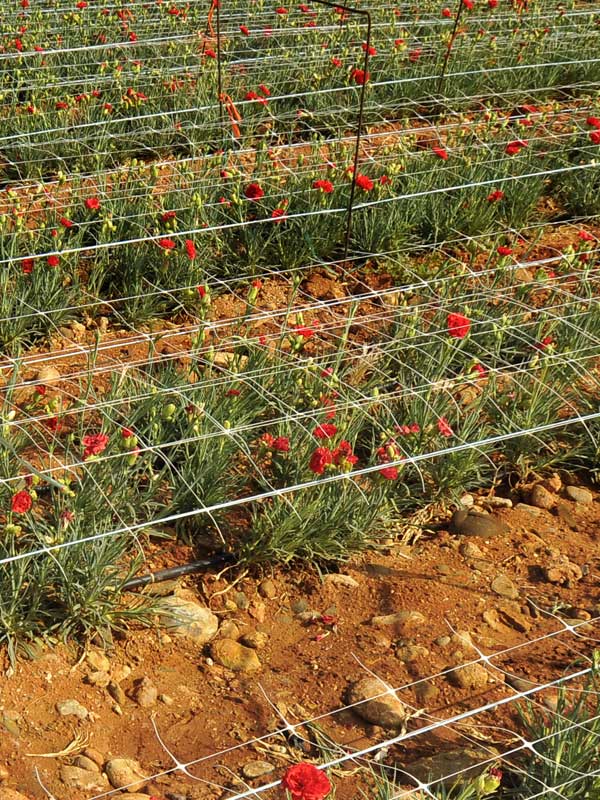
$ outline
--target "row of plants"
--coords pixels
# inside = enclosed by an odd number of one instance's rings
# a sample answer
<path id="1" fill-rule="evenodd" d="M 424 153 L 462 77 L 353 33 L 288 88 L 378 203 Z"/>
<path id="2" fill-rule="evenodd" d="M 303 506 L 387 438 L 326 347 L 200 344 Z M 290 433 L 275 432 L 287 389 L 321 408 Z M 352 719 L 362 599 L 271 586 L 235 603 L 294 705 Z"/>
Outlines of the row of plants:
<path id="1" fill-rule="evenodd" d="M 200 319 L 203 307 L 197 288 L 206 285 L 216 290 L 222 279 L 256 276 L 266 271 L 306 269 L 309 263 L 334 260 L 341 254 L 347 227 L 347 209 L 353 178 L 351 141 L 330 145 L 326 162 L 318 142 L 301 152 L 263 147 L 257 151 L 250 173 L 243 161 L 228 153 L 198 162 L 160 168 L 137 163 L 98 182 L 73 178 L 20 191 L 8 190 L 0 220 L 0 312 L 0 344 L 12 355 L 69 322 L 109 313 L 114 322 L 136 325 L 158 316 L 180 313 Z M 510 251 L 519 241 L 518 231 L 528 223 L 565 215 L 597 216 L 599 175 L 594 163 L 600 149 L 600 122 L 587 103 L 565 115 L 563 109 L 527 107 L 516 117 L 487 113 L 432 132 L 423 147 L 418 128 L 369 138 L 372 156 L 355 177 L 355 204 L 349 254 L 365 258 L 384 252 L 417 251 L 424 245 L 505 230 L 501 244 Z"/>
<path id="2" fill-rule="evenodd" d="M 88 370 L 58 385 L 24 384 L 15 369 L 3 392 L 0 502 L 4 515 L 0 555 L 0 622 L 4 640 L 14 646 L 40 636 L 62 636 L 108 628 L 128 614 L 117 602 L 125 580 L 141 566 L 141 546 L 148 536 L 180 535 L 191 541 L 208 540 L 246 565 L 302 559 L 326 563 L 373 544 L 400 515 L 512 474 L 561 464 L 597 468 L 599 423 L 554 429 L 553 424 L 597 410 L 598 377 L 593 368 L 600 325 L 594 245 L 584 237 L 552 272 L 542 270 L 532 283 L 521 283 L 506 260 L 474 278 L 470 267 L 450 269 L 421 289 L 402 291 L 398 305 L 365 307 L 349 298 L 339 315 L 294 312 L 294 296 L 285 323 L 257 328 L 254 313 L 270 288 L 257 282 L 247 290 L 247 310 L 222 341 L 210 336 L 211 295 L 205 294 L 206 323 L 172 359 L 150 356 L 117 372 L 93 358 Z M 445 451 L 466 442 L 470 447 Z"/>
<path id="3" fill-rule="evenodd" d="M 593 56 L 598 44 L 597 10 L 582 8 L 574 1 L 549 5 L 539 0 L 528 4 L 463 1 L 458 32 L 453 36 L 457 8 L 429 0 L 409 9 L 363 4 L 372 14 L 372 37 L 367 47 L 365 18 L 309 4 L 285 7 L 259 1 L 249 10 L 245 2 L 222 3 L 224 27 L 221 43 L 224 71 L 221 88 L 227 100 L 224 126 L 219 114 L 214 5 L 210 14 L 204 3 L 117 3 L 106 6 L 90 2 L 40 4 L 34 0 L 20 0 L 0 19 L 0 155 L 6 180 L 20 180 L 66 172 L 100 171 L 136 158 L 206 155 L 226 143 L 267 135 L 272 142 L 320 135 L 328 139 L 356 124 L 361 88 L 368 82 L 367 123 L 411 117 L 416 107 L 435 117 L 443 107 L 473 109 L 482 98 L 492 105 L 572 95 L 598 81 L 600 65 Z M 444 84 L 437 79 L 448 56 Z M 364 69 L 365 47 L 371 56 L 368 70 Z M 574 48 L 587 57 L 573 58 Z"/>

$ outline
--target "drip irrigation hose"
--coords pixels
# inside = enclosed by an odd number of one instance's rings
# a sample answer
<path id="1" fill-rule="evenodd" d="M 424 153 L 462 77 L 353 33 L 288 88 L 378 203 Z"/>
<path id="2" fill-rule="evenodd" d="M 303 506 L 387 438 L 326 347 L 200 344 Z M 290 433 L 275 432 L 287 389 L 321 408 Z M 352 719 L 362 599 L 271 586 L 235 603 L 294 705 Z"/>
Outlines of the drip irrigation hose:
<path id="1" fill-rule="evenodd" d="M 131 579 L 123 585 L 123 589 L 129 590 L 156 583 L 176 578 L 181 576 L 198 572 L 207 567 L 218 566 L 229 563 L 233 563 L 235 559 L 232 554 L 224 553 L 220 553 L 212 557 L 194 561 L 181 565 L 156 571 L 142 576 Z"/>

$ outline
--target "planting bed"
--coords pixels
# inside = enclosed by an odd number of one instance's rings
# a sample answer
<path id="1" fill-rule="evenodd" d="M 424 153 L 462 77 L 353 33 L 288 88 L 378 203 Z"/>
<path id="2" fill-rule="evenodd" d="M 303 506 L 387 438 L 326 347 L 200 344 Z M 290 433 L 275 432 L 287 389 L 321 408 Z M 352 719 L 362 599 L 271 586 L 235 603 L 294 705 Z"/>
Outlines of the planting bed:
<path id="1" fill-rule="evenodd" d="M 597 501 L 586 489 L 597 481 L 600 427 L 599 203 L 600 103 L 598 99 L 600 7 L 588 1 L 464 0 L 455 5 L 358 2 L 358 10 L 314 4 L 129 2 L 21 0 L 0 10 L 0 637 L 10 675 L 1 687 L 5 729 L 6 786 L 53 800 L 100 797 L 113 789 L 78 755 L 91 743 L 103 756 L 139 758 L 146 776 L 172 766 L 158 735 L 185 762 L 208 756 L 192 773 L 216 788 L 179 773 L 143 782 L 146 795 L 175 798 L 234 797 L 249 790 L 231 782 L 252 755 L 246 740 L 275 730 L 277 702 L 297 721 L 324 714 L 303 757 L 331 767 L 338 796 L 399 797 L 406 780 L 391 768 L 474 740 L 505 752 L 502 788 L 495 767 L 452 793 L 424 772 L 415 799 L 593 798 L 598 792 L 595 716 L 590 741 L 571 739 L 567 767 L 555 750 L 508 749 L 525 736 L 548 743 L 543 727 L 593 714 L 594 645 L 598 639 Z M 130 578 L 204 556 L 227 560 L 225 573 L 189 580 L 186 599 L 208 605 L 219 616 L 220 632 L 199 643 L 166 634 L 157 595 L 127 591 Z M 373 673 L 401 687 L 488 653 L 479 686 L 446 674 L 398 693 L 407 708 L 409 738 L 384 745 L 390 726 L 365 726 L 354 712 L 332 713 L 354 697 L 349 683 Z M 470 493 L 512 500 L 474 524 L 488 526 L 478 546 L 451 516 Z M 506 684 L 507 671 L 543 684 L 580 669 L 575 694 L 535 693 L 533 714 L 510 699 L 528 684 Z M 266 785 L 301 755 L 276 734 L 263 754 L 276 768 L 249 783 Z M 218 662 L 252 627 L 251 670 L 237 674 Z M 414 629 L 372 619 L 402 611 L 424 614 Z M 77 697 L 86 709 L 63 717 L 55 704 Z M 85 660 L 90 646 L 109 646 L 109 662 Z M 469 710 L 462 726 L 442 722 Z M 293 799 L 322 800 L 318 789 Z M 340 569 L 355 580 L 324 578 Z M 44 684 L 48 700 L 31 708 Z M 352 746 L 369 758 L 349 760 Z"/>

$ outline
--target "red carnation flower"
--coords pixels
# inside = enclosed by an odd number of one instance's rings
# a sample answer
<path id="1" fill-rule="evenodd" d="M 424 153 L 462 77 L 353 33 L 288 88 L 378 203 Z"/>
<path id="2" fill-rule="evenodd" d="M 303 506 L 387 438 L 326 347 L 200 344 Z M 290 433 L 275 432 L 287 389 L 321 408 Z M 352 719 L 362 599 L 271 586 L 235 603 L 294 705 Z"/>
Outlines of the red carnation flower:
<path id="1" fill-rule="evenodd" d="M 505 149 L 505 153 L 510 156 L 519 154 L 523 148 L 528 146 L 528 142 L 521 140 L 515 140 L 508 143 Z"/>
<path id="2" fill-rule="evenodd" d="M 88 210 L 100 210 L 100 199 L 95 197 L 85 199 L 85 205 Z"/>
<path id="3" fill-rule="evenodd" d="M 290 448 L 290 442 L 288 437 L 281 436 L 274 438 L 271 444 L 273 450 L 283 453 L 285 452 L 289 452 Z"/>
<path id="4" fill-rule="evenodd" d="M 390 480 L 395 480 L 398 478 L 399 472 L 398 468 L 394 466 L 386 467 L 382 468 L 379 472 L 385 479 Z"/>
<path id="5" fill-rule="evenodd" d="M 498 202 L 504 198 L 505 196 L 504 192 L 500 190 L 496 190 L 488 195 L 487 199 L 489 203 L 494 203 Z"/>
<path id="6" fill-rule="evenodd" d="M 503 245 L 502 245 L 497 248 L 498 255 L 503 256 L 508 256 L 513 254 L 513 249 L 507 246 Z"/>
<path id="7" fill-rule="evenodd" d="M 355 183 L 361 190 L 366 191 L 371 191 L 374 187 L 374 182 L 367 175 L 359 174 L 356 178 Z"/>
<path id="8" fill-rule="evenodd" d="M 370 73 L 358 68 L 354 68 L 351 73 L 351 77 L 357 85 L 364 85 L 369 81 L 370 77 Z"/>
<path id="9" fill-rule="evenodd" d="M 314 181 L 312 185 L 313 189 L 317 189 L 324 193 L 328 194 L 334 192 L 334 186 L 332 182 L 328 180 L 322 179 Z"/>
<path id="10" fill-rule="evenodd" d="M 327 439 L 333 437 L 337 432 L 337 428 L 334 424 L 330 423 L 324 423 L 319 425 L 314 429 L 313 434 L 316 438 L 321 439 Z"/>
<path id="11" fill-rule="evenodd" d="M 300 762 L 300 763 L 290 766 L 286 771 L 282 779 L 282 786 L 291 796 L 293 800 L 323 800 L 331 791 L 331 784 L 326 774 L 314 765 L 309 763 Z"/>
<path id="12" fill-rule="evenodd" d="M 316 474 L 322 475 L 325 470 L 326 466 L 333 463 L 333 454 L 329 448 L 325 447 L 318 447 L 312 454 L 309 465 L 310 470 Z"/>
<path id="13" fill-rule="evenodd" d="M 189 239 L 185 239 L 185 247 L 186 253 L 191 261 L 196 258 L 197 252 L 194 242 Z"/>
<path id="14" fill-rule="evenodd" d="M 22 490 L 13 495 L 11 502 L 11 508 L 12 512 L 20 514 L 25 513 L 31 509 L 32 505 L 32 498 L 28 491 Z"/>
<path id="15" fill-rule="evenodd" d="M 447 320 L 448 332 L 451 337 L 456 338 L 464 338 L 469 333 L 471 322 L 467 317 L 459 313 L 449 313 Z"/>
<path id="16" fill-rule="evenodd" d="M 600 129 L 600 118 L 599 118 L 595 116 L 590 116 L 586 119 L 586 123 L 591 127 L 598 129 Z"/>
<path id="17" fill-rule="evenodd" d="M 251 183 L 244 189 L 244 194 L 247 199 L 254 201 L 260 200 L 265 195 L 264 191 L 258 183 Z"/>
<path id="18" fill-rule="evenodd" d="M 596 130 L 591 131 L 589 135 L 590 140 L 592 144 L 596 145 L 600 144 L 600 130 L 594 129 Z"/>
<path id="19" fill-rule="evenodd" d="M 453 431 L 445 417 L 440 417 L 437 423 L 438 430 L 442 436 L 447 438 L 453 436 Z"/>
<path id="20" fill-rule="evenodd" d="M 92 456 L 100 454 L 106 449 L 110 438 L 105 434 L 101 433 L 91 434 L 86 435 L 81 439 L 85 449 L 83 455 L 84 460 Z"/>
<path id="21" fill-rule="evenodd" d="M 50 267 L 55 268 L 59 266 L 60 260 L 58 255 L 52 255 L 47 258 L 47 262 Z"/>
<path id="22" fill-rule="evenodd" d="M 30 258 L 26 258 L 21 263 L 21 267 L 23 274 L 30 274 L 33 272 L 34 264 L 34 260 Z"/>
<path id="23" fill-rule="evenodd" d="M 447 151 L 443 148 L 438 146 L 434 146 L 432 149 L 433 153 L 439 157 L 440 159 L 445 161 L 448 160 L 449 156 Z"/>
<path id="24" fill-rule="evenodd" d="M 163 238 L 157 241 L 158 246 L 167 251 L 173 250 L 176 246 L 176 242 L 169 238 Z"/>
<path id="25" fill-rule="evenodd" d="M 595 237 L 590 233 L 584 230 L 580 230 L 578 233 L 578 238 L 583 241 L 590 242 L 591 242 L 595 241 Z"/>

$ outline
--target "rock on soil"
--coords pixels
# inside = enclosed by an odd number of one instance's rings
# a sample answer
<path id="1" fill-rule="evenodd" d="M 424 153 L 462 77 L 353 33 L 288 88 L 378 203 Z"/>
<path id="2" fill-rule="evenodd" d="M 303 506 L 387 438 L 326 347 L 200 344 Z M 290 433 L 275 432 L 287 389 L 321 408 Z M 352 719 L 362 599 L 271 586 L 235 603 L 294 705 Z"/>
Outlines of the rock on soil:
<path id="1" fill-rule="evenodd" d="M 588 505 L 593 502 L 593 494 L 588 489 L 574 486 L 567 486 L 565 492 L 568 498 L 578 503 Z"/>
<path id="2" fill-rule="evenodd" d="M 400 631 L 416 626 L 424 624 L 426 620 L 424 616 L 419 612 L 413 611 L 402 611 L 388 615 L 376 616 L 371 619 L 371 624 L 377 628 L 394 626 Z"/>
<path id="3" fill-rule="evenodd" d="M 425 783 L 442 781 L 448 788 L 458 784 L 462 785 L 469 782 L 476 776 L 486 771 L 490 767 L 489 759 L 498 753 L 490 747 L 483 751 L 472 747 L 464 749 L 456 749 L 438 753 L 432 756 L 421 758 L 407 765 L 403 765 L 399 768 L 416 782 Z"/>
<path id="4" fill-rule="evenodd" d="M 132 793 L 136 792 L 144 787 L 148 780 L 143 774 L 140 766 L 138 762 L 132 759 L 122 758 L 116 758 L 108 761 L 105 766 L 105 771 L 112 787 L 116 789 L 126 789 L 128 793 Z"/>
<path id="5" fill-rule="evenodd" d="M 480 663 L 473 663 L 459 667 L 448 673 L 448 680 L 454 685 L 460 688 L 475 691 L 483 688 L 487 685 L 489 678 L 488 671 Z"/>
<path id="6" fill-rule="evenodd" d="M 530 499 L 530 503 L 535 507 L 548 510 L 552 509 L 556 502 L 555 496 L 539 483 L 532 488 Z"/>
<path id="7" fill-rule="evenodd" d="M 323 581 L 324 585 L 330 585 L 339 586 L 345 588 L 358 588 L 360 584 L 353 578 L 351 576 L 339 573 L 331 573 L 324 576 Z"/>
<path id="8" fill-rule="evenodd" d="M 519 597 L 519 591 L 511 579 L 503 575 L 498 575 L 492 582 L 491 587 L 492 591 L 496 594 L 503 597 L 514 600 Z"/>
<path id="9" fill-rule="evenodd" d="M 164 599 L 161 604 L 163 611 L 160 616 L 160 623 L 177 634 L 193 639 L 197 644 L 204 644 L 208 642 L 216 635 L 219 623 L 216 615 L 212 613 L 209 609 L 191 601 L 186 600 L 179 597 L 173 596 Z"/>
<path id="10" fill-rule="evenodd" d="M 405 723 L 409 715 L 405 706 L 387 686 L 379 679 L 372 677 L 366 677 L 353 684 L 348 693 L 348 703 L 354 705 L 352 709 L 356 714 L 372 724 L 388 729 L 394 729 L 402 727 Z"/>
<path id="11" fill-rule="evenodd" d="M 572 562 L 564 555 L 560 555 L 553 560 L 550 564 L 546 565 L 543 569 L 544 576 L 548 582 L 561 585 L 567 585 L 579 581 L 583 576 L 581 568 L 576 564 Z"/>
<path id="12" fill-rule="evenodd" d="M 508 533 L 508 526 L 501 520 L 491 514 L 483 514 L 479 512 L 471 510 L 460 509 L 453 514 L 450 526 L 451 531 L 460 535 L 473 536 L 483 538 L 489 538 Z"/>
<path id="13" fill-rule="evenodd" d="M 265 761 L 250 761 L 243 766 L 242 771 L 244 777 L 248 779 L 255 779 L 271 773 L 275 770 L 275 766 Z"/>
<path id="14" fill-rule="evenodd" d="M 234 671 L 251 671 L 261 668 L 261 663 L 254 649 L 245 646 L 233 640 L 227 639 L 219 639 L 211 646 L 211 655 L 215 662 L 225 667 Z"/>
<path id="15" fill-rule="evenodd" d="M 68 787 L 82 791 L 87 791 L 104 790 L 108 788 L 108 782 L 105 776 L 97 771 L 93 771 L 74 766 L 63 765 L 60 769 L 60 777 L 63 783 Z"/>
<path id="16" fill-rule="evenodd" d="M 57 703 L 56 708 L 58 712 L 61 716 L 75 716 L 80 719 L 83 720 L 87 719 L 88 715 L 88 710 L 75 699 L 70 699 Z"/>
<path id="17" fill-rule="evenodd" d="M 158 696 L 157 688 L 149 678 L 144 676 L 137 684 L 133 692 L 133 698 L 141 708 L 150 708 L 156 704 Z"/>
<path id="18" fill-rule="evenodd" d="M 2 800 L 29 800 L 26 796 L 15 790 L 8 788 L 2 787 Z"/>

